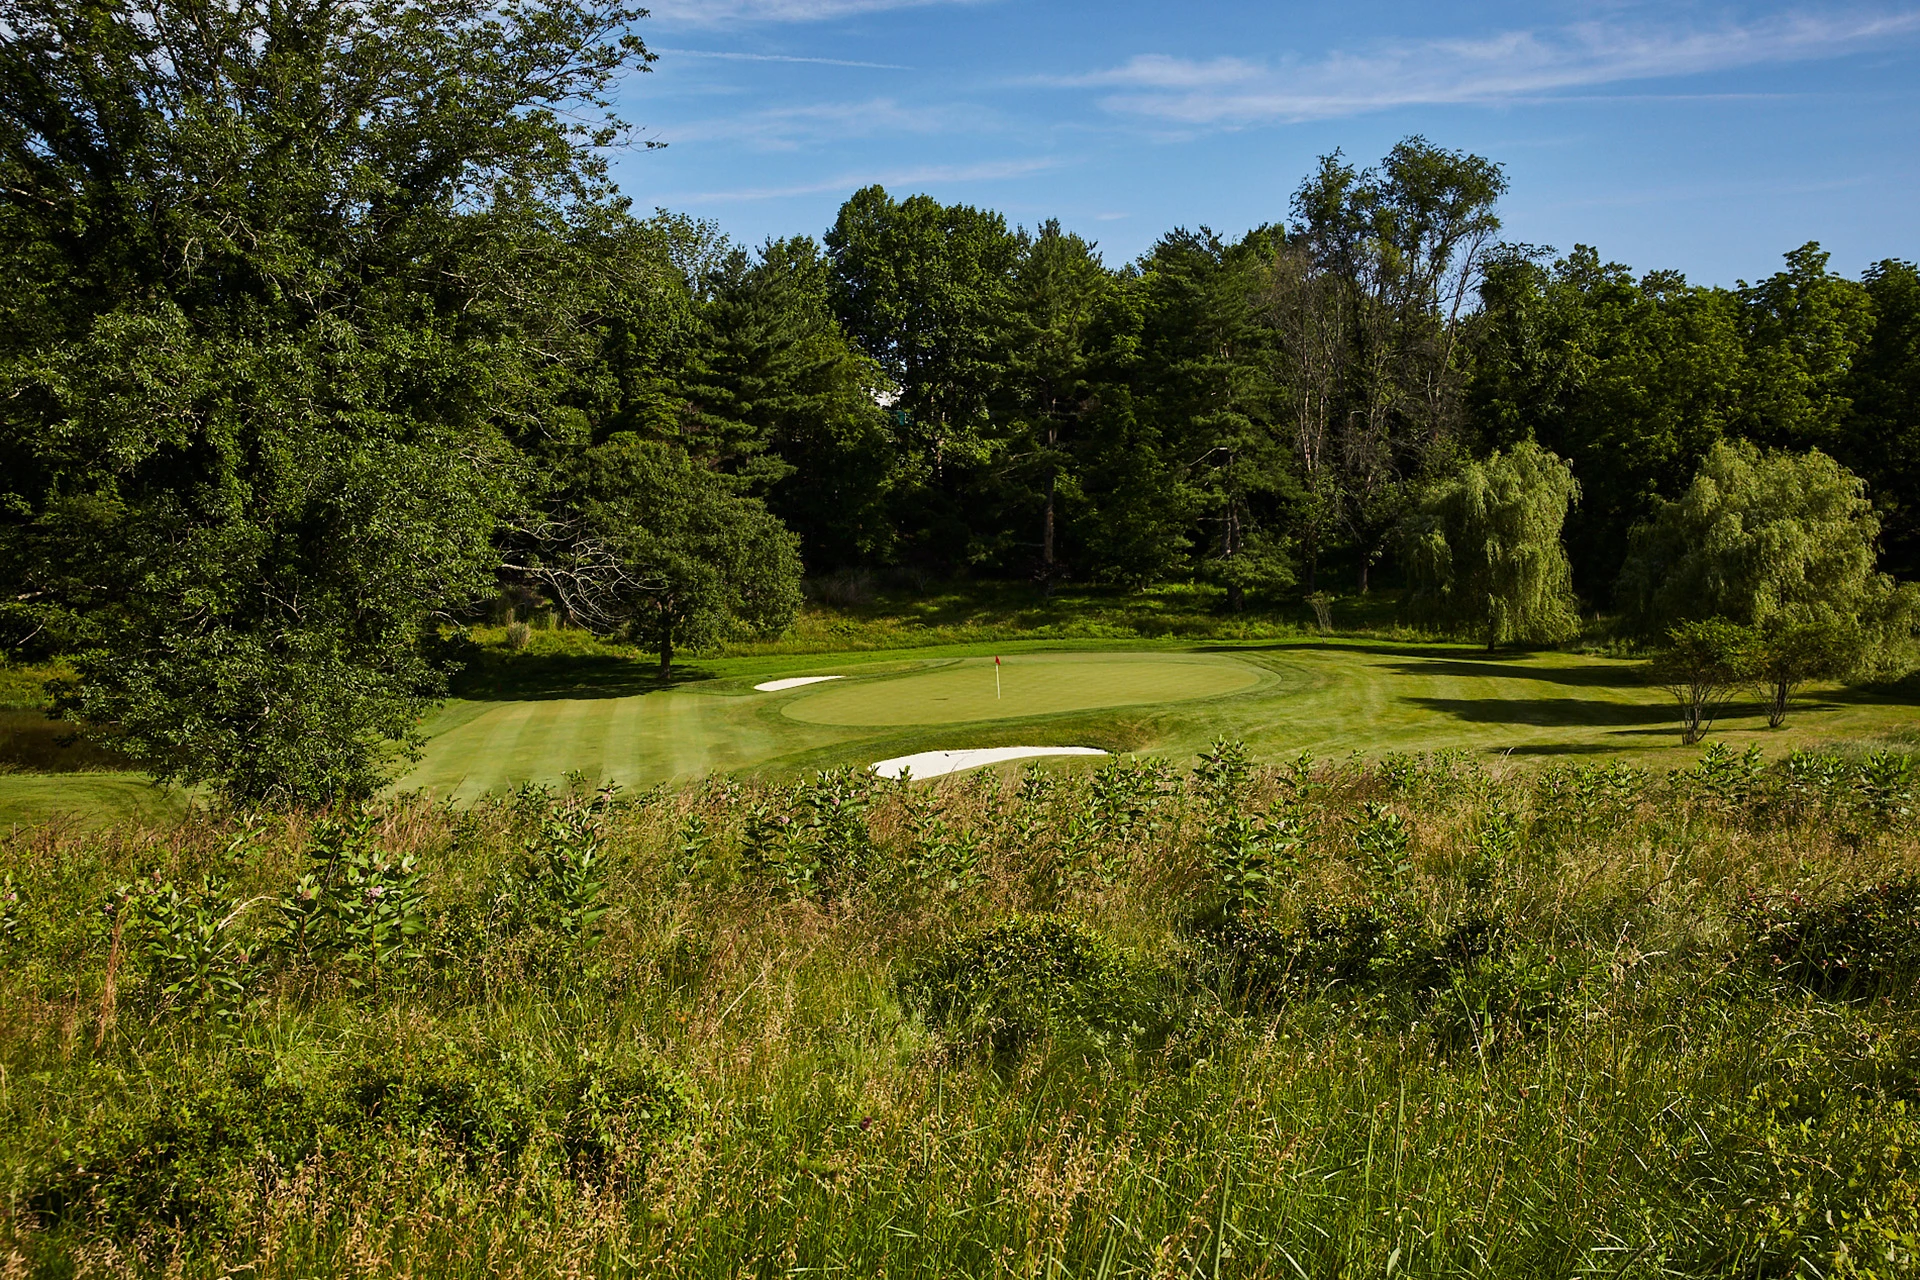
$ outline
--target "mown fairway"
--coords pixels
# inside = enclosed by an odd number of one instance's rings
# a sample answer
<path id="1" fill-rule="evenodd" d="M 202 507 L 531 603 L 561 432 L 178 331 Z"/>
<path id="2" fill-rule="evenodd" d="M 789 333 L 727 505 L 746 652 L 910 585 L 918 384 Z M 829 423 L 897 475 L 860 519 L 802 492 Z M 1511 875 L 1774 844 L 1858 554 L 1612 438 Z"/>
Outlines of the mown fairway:
<path id="1" fill-rule="evenodd" d="M 1006 745 L 1080 745 L 1182 756 L 1221 736 L 1239 738 L 1266 756 L 1453 748 L 1528 756 L 1632 756 L 1655 762 L 1678 746 L 1674 707 L 1664 691 L 1645 686 L 1632 662 L 1577 654 L 1490 655 L 1471 647 L 1318 640 L 1257 646 L 1003 645 L 1000 696 L 995 697 L 993 652 L 976 645 L 872 654 L 724 660 L 701 665 L 704 678 L 649 691 L 629 673 L 603 672 L 600 687 L 576 683 L 535 699 L 451 701 L 426 727 L 432 737 L 425 760 L 399 785 L 464 798 L 530 781 L 558 782 L 571 771 L 642 786 L 719 771 L 777 771 L 869 762 L 920 750 Z M 1911 697 L 1831 689 L 1809 696 L 1784 730 L 1768 732 L 1757 705 L 1739 705 L 1723 723 L 1728 742 L 1760 742 L 1771 753 L 1816 741 L 1883 734 L 1914 723 Z M 753 684 L 782 677 L 832 674 L 844 680 L 772 693 L 755 692 Z"/>
<path id="2" fill-rule="evenodd" d="M 813 689 L 784 708 L 786 717 L 806 723 L 848 726 L 886 726 L 960 724 L 1007 719 L 1024 719 L 1076 711 L 1190 701 L 1241 692 L 1261 683 L 1261 669 L 1233 658 L 1209 655 L 1044 653 L 1022 655 L 1009 664 L 981 658 L 955 659 L 900 675 L 833 683 Z"/>
<path id="3" fill-rule="evenodd" d="M 1456 748 L 1515 757 L 1629 758 L 1653 767 L 1684 764 L 1672 699 L 1641 681 L 1636 662 L 1563 652 L 1496 656 L 1474 647 L 1337 639 L 1238 645 L 1158 642 L 1003 642 L 860 653 L 723 659 L 695 664 L 681 681 L 662 687 L 644 661 L 598 655 L 499 654 L 486 683 L 449 702 L 426 721 L 427 754 L 395 787 L 465 800 L 530 782 L 559 783 L 571 773 L 638 787 L 726 772 L 775 774 L 874 761 L 923 750 L 1020 745 L 1073 745 L 1183 757 L 1218 737 L 1238 738 L 1267 758 Z M 1912 684 L 1889 690 L 1819 689 L 1807 694 L 1783 730 L 1769 731 L 1757 702 L 1741 702 L 1720 723 L 1715 737 L 1739 748 L 1755 742 L 1771 757 L 1814 743 L 1887 737 L 1920 727 Z M 0 823 L 28 822 L 57 811 L 80 812 L 95 820 L 177 811 L 181 800 L 127 773 L 0 773 Z M 841 680 L 770 693 L 754 691 L 757 682 L 802 675 L 841 675 Z M 993 656 L 1002 656 L 1000 696 L 995 696 Z"/>

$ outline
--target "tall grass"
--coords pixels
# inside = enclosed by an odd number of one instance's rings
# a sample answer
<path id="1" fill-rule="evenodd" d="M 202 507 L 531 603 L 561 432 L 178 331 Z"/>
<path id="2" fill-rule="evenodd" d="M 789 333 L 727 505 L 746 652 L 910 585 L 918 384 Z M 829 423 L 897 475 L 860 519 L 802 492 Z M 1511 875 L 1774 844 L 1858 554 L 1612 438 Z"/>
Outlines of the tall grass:
<path id="1" fill-rule="evenodd" d="M 1223 743 L 1192 773 L 1149 759 L 1082 773 L 981 774 L 906 787 L 843 774 L 772 788 L 727 782 L 631 797 L 531 790 L 463 810 L 407 801 L 364 816 L 194 815 L 176 827 L 20 833 L 6 845 L 0 921 L 0 1147 L 8 1268 L 40 1274 L 626 1274 L 716 1276 L 1908 1275 L 1920 1266 L 1920 903 L 1912 760 L 1897 755 L 1801 755 L 1771 764 L 1718 751 L 1668 778 L 1618 766 L 1491 772 L 1461 756 L 1257 765 Z"/>

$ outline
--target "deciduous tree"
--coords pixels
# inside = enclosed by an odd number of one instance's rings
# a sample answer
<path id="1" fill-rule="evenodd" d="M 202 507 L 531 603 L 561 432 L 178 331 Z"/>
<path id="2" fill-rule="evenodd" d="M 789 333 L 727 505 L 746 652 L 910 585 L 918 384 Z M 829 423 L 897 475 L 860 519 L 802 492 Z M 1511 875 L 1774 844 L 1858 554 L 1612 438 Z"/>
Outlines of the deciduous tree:
<path id="1" fill-rule="evenodd" d="M 1830 616 L 1862 622 L 1885 615 L 1896 594 L 1893 582 L 1875 570 L 1875 543 L 1880 523 L 1857 478 L 1824 454 L 1763 453 L 1750 444 L 1720 442 L 1709 452 L 1689 488 L 1676 500 L 1660 504 L 1651 519 L 1635 529 L 1616 595 L 1629 628 L 1641 637 L 1659 636 L 1676 623 L 1718 617 L 1743 626 L 1759 626 L 1782 612 L 1790 617 Z"/>
<path id="2" fill-rule="evenodd" d="M 10 280 L 0 332 L 0 586 L 33 626 L 53 626 L 78 653 L 58 706 L 165 778 L 213 782 L 237 797 L 308 802 L 367 794 L 388 776 L 440 682 L 425 648 L 436 620 L 491 580 L 493 520 L 513 501 L 516 441 L 538 433 L 552 406 L 541 371 L 575 353 L 573 228 L 604 201 L 605 90 L 649 55 L 627 29 L 639 11 L 593 0 L 527 0 L 484 10 L 460 0 L 313 1 L 0 0 L 0 256 Z"/>
<path id="3" fill-rule="evenodd" d="M 1730 697 L 1753 680 L 1756 673 L 1756 638 L 1752 630 L 1718 617 L 1680 623 L 1668 630 L 1664 646 L 1649 665 L 1649 676 L 1673 695 L 1681 707 L 1684 745 L 1695 745 L 1706 736 Z"/>
<path id="4" fill-rule="evenodd" d="M 1631 527 L 1685 490 L 1706 452 L 1725 435 L 1735 414 L 1744 365 L 1740 307 L 1729 292 L 1688 285 L 1676 272 L 1650 272 L 1637 279 L 1621 264 L 1604 262 L 1593 248 L 1584 245 L 1548 264 L 1549 249 L 1505 245 L 1488 264 L 1471 342 L 1472 385 L 1466 397 L 1477 447 L 1503 447 L 1529 437 L 1566 459 L 1582 481 L 1583 501 L 1570 517 L 1565 537 L 1578 591 L 1597 603 L 1606 604 L 1618 579 Z"/>
<path id="5" fill-rule="evenodd" d="M 1532 442 L 1523 441 L 1505 453 L 1496 450 L 1485 462 L 1471 462 L 1427 491 L 1407 532 L 1406 560 L 1411 584 L 1409 603 L 1414 617 L 1431 624 L 1470 631 L 1492 648 L 1504 644 L 1552 644 L 1578 634 L 1579 617 L 1560 529 L 1581 491 L 1565 462 Z"/>
<path id="6" fill-rule="evenodd" d="M 1758 628 L 1753 649 L 1754 675 L 1766 700 L 1769 728 L 1782 727 L 1795 693 L 1809 681 L 1840 678 L 1857 670 L 1867 655 L 1865 630 L 1856 622 L 1843 620 L 1826 611 L 1808 615 L 1776 613 Z"/>
<path id="7" fill-rule="evenodd" d="M 576 611 L 604 629 L 620 631 L 659 654 L 659 677 L 668 678 L 677 649 L 703 647 L 741 634 L 774 634 L 788 627 L 800 603 L 801 565 L 795 539 L 759 500 L 740 492 L 740 481 L 700 465 L 680 448 L 622 432 L 585 453 L 570 469 L 568 517 L 578 537 L 607 552 L 606 569 L 593 577 Z"/>
<path id="8" fill-rule="evenodd" d="M 936 565 L 965 563 L 974 531 L 966 494 L 994 453 L 994 427 L 988 405 L 1002 376 L 1014 273 L 1021 243 L 1000 214 L 966 205 L 944 205 L 923 194 L 896 201 L 880 186 L 859 190 L 844 204 L 825 240 L 832 266 L 834 306 L 847 335 L 886 372 L 896 394 L 892 401 L 901 466 L 894 517 L 916 555 Z"/>

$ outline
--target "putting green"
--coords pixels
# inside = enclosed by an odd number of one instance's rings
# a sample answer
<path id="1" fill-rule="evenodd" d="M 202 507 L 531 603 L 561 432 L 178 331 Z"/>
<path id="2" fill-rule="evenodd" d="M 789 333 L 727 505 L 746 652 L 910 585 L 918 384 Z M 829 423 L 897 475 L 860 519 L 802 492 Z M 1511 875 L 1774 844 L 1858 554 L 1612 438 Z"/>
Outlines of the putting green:
<path id="1" fill-rule="evenodd" d="M 1679 747 L 1673 701 L 1627 660 L 1570 652 L 1494 655 L 1466 646 L 1307 637 L 1295 642 L 1198 649 L 1134 642 L 1001 641 L 943 648 L 723 659 L 706 662 L 706 678 L 660 687 L 643 661 L 518 654 L 520 683 L 446 703 L 421 725 L 429 740 L 424 758 L 396 787 L 465 801 L 531 781 L 561 786 L 571 772 L 639 788 L 723 771 L 790 775 L 824 767 L 859 766 L 923 752 L 1038 744 L 1075 745 L 1187 758 L 1218 737 L 1240 738 L 1259 759 L 1459 748 L 1510 761 L 1630 759 L 1652 769 L 1693 766 L 1700 749 Z M 1782 730 L 1769 730 L 1762 706 L 1748 699 L 1726 709 L 1713 736 L 1737 751 L 1756 744 L 1771 758 L 1836 742 L 1913 744 L 1920 686 L 1871 690 L 1821 686 L 1807 690 Z M 137 775 L 0 773 L 0 829 L 72 810 L 98 820 L 184 802 L 178 791 L 154 792 Z M 752 689 L 767 680 L 831 674 L 844 679 L 771 693 Z M 1001 699 L 992 695 L 994 649 L 1004 656 Z"/>
<path id="2" fill-rule="evenodd" d="M 839 682 L 797 698 L 782 710 L 788 718 L 811 724 L 843 726 L 902 726 L 947 724 L 1018 718 L 1113 707 L 1191 701 L 1245 691 L 1261 682 L 1260 670 L 1235 658 L 1196 654 L 1115 655 L 1069 653 L 1022 655 L 1004 660 L 997 691 L 993 658 L 956 659 L 923 671 Z"/>

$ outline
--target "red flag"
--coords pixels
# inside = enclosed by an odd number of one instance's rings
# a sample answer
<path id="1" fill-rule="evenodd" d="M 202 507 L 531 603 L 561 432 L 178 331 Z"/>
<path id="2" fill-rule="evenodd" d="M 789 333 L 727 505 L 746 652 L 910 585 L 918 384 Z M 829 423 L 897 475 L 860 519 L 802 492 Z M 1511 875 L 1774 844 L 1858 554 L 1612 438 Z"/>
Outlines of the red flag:
<path id="1" fill-rule="evenodd" d="M 996 655 L 995 660 L 996 666 L 999 666 L 1002 660 Z"/>

